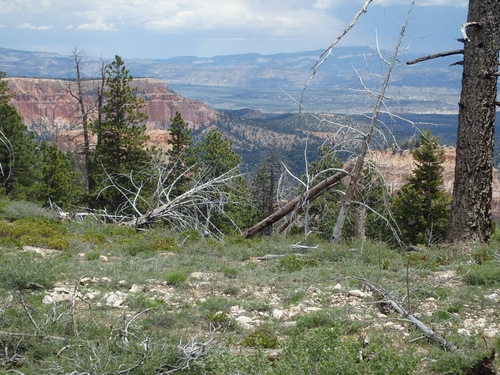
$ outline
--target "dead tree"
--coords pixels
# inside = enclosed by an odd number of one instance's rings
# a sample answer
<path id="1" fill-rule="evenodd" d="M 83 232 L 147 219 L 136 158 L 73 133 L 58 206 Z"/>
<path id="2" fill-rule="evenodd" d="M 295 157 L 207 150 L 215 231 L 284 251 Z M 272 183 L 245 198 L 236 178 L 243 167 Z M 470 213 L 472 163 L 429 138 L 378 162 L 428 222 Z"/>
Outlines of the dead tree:
<path id="1" fill-rule="evenodd" d="M 280 209 L 263 220 L 254 226 L 246 230 L 243 234 L 244 237 L 251 238 L 263 230 L 294 211 L 298 206 L 304 202 L 311 202 L 326 191 L 334 186 L 338 183 L 345 177 L 349 175 L 349 171 L 353 169 L 353 164 L 351 163 L 345 166 L 345 170 L 337 172 L 336 174 L 325 179 L 307 191 L 293 199 Z"/>
<path id="2" fill-rule="evenodd" d="M 391 76 L 392 70 L 397 60 L 397 56 L 399 52 L 401 43 L 403 39 L 408 21 L 409 16 L 413 7 L 414 2 L 413 2 L 409 11 L 405 22 L 402 27 L 398 41 L 391 60 L 380 92 L 378 95 L 377 101 L 373 111 L 369 129 L 363 137 L 360 153 L 359 153 L 354 170 L 350 179 L 346 193 L 343 198 L 341 204 L 340 212 L 337 218 L 337 221 L 331 235 L 331 242 L 336 243 L 340 241 L 344 225 L 350 206 L 352 200 L 355 194 L 356 189 L 369 147 L 370 142 L 375 128 L 383 101 L 385 97 L 385 92 L 388 86 Z"/>

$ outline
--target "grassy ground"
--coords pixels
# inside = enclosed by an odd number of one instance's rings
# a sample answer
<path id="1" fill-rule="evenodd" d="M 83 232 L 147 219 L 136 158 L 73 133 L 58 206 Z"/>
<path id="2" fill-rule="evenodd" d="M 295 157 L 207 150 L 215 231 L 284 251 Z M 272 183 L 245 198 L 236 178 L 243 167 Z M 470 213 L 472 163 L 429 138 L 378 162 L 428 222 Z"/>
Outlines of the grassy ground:
<path id="1" fill-rule="evenodd" d="M 25 203 L 3 202 L 0 206 L 3 217 L 0 224 L 0 373 L 31 374 L 434 374 L 474 374 L 481 360 L 500 350 L 500 267 L 499 242 L 458 247 L 445 245 L 414 252 L 401 252 L 382 243 L 354 241 L 335 246 L 314 237 L 288 237 L 274 236 L 249 240 L 230 235 L 222 240 L 201 237 L 195 232 L 175 233 L 164 230 L 136 233 L 132 228 L 101 224 L 90 218 L 81 223 L 56 221 L 51 213 Z M 460 349 L 455 352 L 447 352 L 425 338 L 417 328 L 385 305 L 380 305 L 378 295 L 366 287 L 366 279 L 381 286 L 403 307 Z M 500 360 L 495 358 L 490 368 L 500 370 Z"/>

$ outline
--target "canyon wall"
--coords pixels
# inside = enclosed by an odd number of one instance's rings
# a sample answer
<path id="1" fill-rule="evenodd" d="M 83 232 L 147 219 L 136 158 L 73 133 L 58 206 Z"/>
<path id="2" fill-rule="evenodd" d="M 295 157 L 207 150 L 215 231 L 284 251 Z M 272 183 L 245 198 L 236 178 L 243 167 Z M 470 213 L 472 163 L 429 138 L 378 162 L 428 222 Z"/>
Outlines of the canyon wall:
<path id="1" fill-rule="evenodd" d="M 76 82 L 54 79 L 8 77 L 9 89 L 17 95 L 10 102 L 17 108 L 29 130 L 33 131 L 39 136 L 46 139 L 51 139 L 68 131 L 73 131 L 81 129 L 81 116 L 76 100 L 71 93 L 77 93 Z M 217 122 L 217 112 L 201 101 L 187 99 L 169 89 L 163 80 L 151 78 L 139 78 L 133 80 L 131 86 L 137 89 L 137 95 L 145 99 L 145 106 L 144 111 L 149 117 L 146 123 L 148 130 L 165 130 L 177 111 L 181 113 L 189 128 L 194 129 L 199 129 L 207 127 Z M 83 81 L 86 98 L 86 103 L 90 109 L 95 107 L 93 96 L 94 89 L 98 83 L 94 81 Z"/>
<path id="2" fill-rule="evenodd" d="M 373 152 L 370 158 L 378 167 L 386 182 L 393 197 L 401 187 L 408 182 L 406 179 L 410 174 L 412 170 L 417 166 L 409 150 L 403 152 L 383 151 L 384 152 L 377 151 Z M 444 154 L 445 160 L 443 164 L 444 169 L 443 174 L 444 182 L 443 189 L 451 195 L 453 190 L 455 162 L 456 156 L 454 147 L 444 147 Z M 493 217 L 495 221 L 500 221 L 500 184 L 498 176 L 498 169 L 493 169 L 493 186 L 492 207 Z"/>

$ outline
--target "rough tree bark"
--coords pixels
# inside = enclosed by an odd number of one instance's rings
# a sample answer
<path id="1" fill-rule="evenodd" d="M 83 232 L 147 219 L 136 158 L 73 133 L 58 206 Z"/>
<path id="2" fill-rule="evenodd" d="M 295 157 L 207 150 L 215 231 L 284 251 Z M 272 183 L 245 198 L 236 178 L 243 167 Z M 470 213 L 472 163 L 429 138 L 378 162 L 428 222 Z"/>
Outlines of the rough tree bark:
<path id="1" fill-rule="evenodd" d="M 448 234 L 449 242 L 473 241 L 487 242 L 491 234 L 492 213 L 491 209 L 492 187 L 492 168 L 496 103 L 498 62 L 500 35 L 500 0 L 469 0 L 468 23 L 463 25 L 467 33 L 464 42 L 464 66 L 461 96 L 459 104 L 459 121 L 457 138 L 455 175 L 452 206 Z"/>

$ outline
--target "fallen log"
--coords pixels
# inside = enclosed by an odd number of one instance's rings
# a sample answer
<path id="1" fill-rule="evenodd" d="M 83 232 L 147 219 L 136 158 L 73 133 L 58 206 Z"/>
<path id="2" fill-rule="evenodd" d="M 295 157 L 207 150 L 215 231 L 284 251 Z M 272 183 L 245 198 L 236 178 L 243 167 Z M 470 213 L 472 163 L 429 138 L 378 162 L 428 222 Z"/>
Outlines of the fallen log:
<path id="1" fill-rule="evenodd" d="M 442 336 L 435 332 L 429 327 L 412 314 L 408 312 L 393 299 L 388 292 L 378 285 L 375 284 L 366 279 L 362 279 L 368 288 L 378 295 L 382 299 L 380 303 L 388 304 L 392 309 L 417 326 L 417 327 L 423 334 L 426 338 L 435 342 L 444 350 L 447 351 L 457 352 L 462 351 L 457 346 L 447 340 Z"/>
<path id="2" fill-rule="evenodd" d="M 246 230 L 242 235 L 246 238 L 251 238 L 263 230 L 276 222 L 291 212 L 300 204 L 307 201 L 312 201 L 322 194 L 325 191 L 329 189 L 339 182 L 351 172 L 354 166 L 354 162 L 349 162 L 344 167 L 345 169 L 325 179 L 307 191 L 293 199 L 280 209 L 263 220 L 254 226 Z"/>

